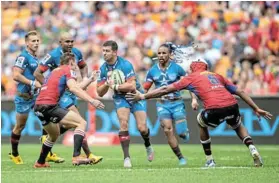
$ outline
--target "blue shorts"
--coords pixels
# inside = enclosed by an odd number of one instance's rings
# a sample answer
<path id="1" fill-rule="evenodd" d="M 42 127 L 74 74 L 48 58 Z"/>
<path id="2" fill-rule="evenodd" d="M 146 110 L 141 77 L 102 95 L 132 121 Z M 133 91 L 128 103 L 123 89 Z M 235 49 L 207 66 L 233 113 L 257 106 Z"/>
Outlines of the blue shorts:
<path id="1" fill-rule="evenodd" d="M 66 90 L 60 99 L 59 102 L 60 107 L 66 109 L 67 109 L 73 105 L 75 105 L 76 107 L 77 103 L 77 98 L 74 94 L 67 90 L 67 92 Z"/>
<path id="2" fill-rule="evenodd" d="M 170 119 L 174 121 L 175 121 L 187 118 L 186 117 L 186 114 L 184 102 L 183 100 L 179 100 L 175 101 L 169 101 L 157 102 L 156 104 L 157 110 L 157 114 L 160 120 L 163 119 Z"/>
<path id="3" fill-rule="evenodd" d="M 15 96 L 15 102 L 14 100 L 15 106 L 15 111 L 18 113 L 23 114 L 27 114 L 33 109 L 36 99 L 36 97 L 32 98 L 33 99 L 26 100 L 21 97 L 17 96 Z"/>
<path id="4" fill-rule="evenodd" d="M 124 98 L 116 98 L 115 100 L 114 98 L 114 102 L 116 110 L 118 110 L 120 108 L 130 108 L 131 112 L 132 113 L 133 113 L 137 111 L 142 111 L 146 112 L 146 100 L 142 100 L 135 103 L 131 102 L 129 102 Z"/>

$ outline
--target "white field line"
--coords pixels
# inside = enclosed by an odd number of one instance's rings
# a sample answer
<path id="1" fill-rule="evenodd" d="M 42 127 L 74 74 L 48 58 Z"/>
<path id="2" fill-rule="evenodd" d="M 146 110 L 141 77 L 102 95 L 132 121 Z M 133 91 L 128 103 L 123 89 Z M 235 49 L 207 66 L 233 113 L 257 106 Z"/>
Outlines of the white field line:
<path id="1" fill-rule="evenodd" d="M 103 161 L 123 161 L 123 158 L 108 158 L 104 157 Z M 169 158 L 163 157 L 159 158 L 161 157 L 156 157 L 156 160 L 176 160 L 176 158 Z M 191 160 L 200 160 L 200 158 L 198 157 L 194 158 L 196 157 L 186 157 L 188 161 Z M 11 162 L 11 160 L 7 158 L 8 159 L 3 159 L 0 161 L 5 162 Z M 142 161 L 142 159 L 136 158 L 135 158 L 131 160 L 137 161 L 137 159 L 140 161 Z M 25 162 L 24 160 L 24 156 L 21 156 L 24 162 Z M 36 159 L 35 157 L 34 161 L 34 163 Z M 70 160 L 69 161 L 70 163 Z"/>
<path id="2" fill-rule="evenodd" d="M 187 170 L 205 170 L 224 169 L 251 169 L 255 167 L 238 167 L 228 166 L 224 166 L 222 167 L 208 168 L 204 167 L 198 168 L 192 167 L 194 168 L 186 168 L 188 167 L 182 168 L 142 168 L 126 169 L 122 168 L 118 168 L 112 169 L 114 168 L 108 169 L 110 168 L 102 169 L 103 168 L 97 169 L 81 169 L 79 170 L 75 168 L 71 169 L 64 169 L 60 170 L 54 169 L 53 170 L 49 168 L 43 169 L 22 170 L 18 170 L 15 172 L 20 173 L 43 173 L 47 172 L 58 173 L 64 172 L 62 173 L 71 172 L 85 172 L 83 171 L 90 172 L 118 172 L 137 171 L 147 171 L 145 172 L 152 171 L 163 171 L 167 170 L 168 171 Z M 0 172 L 5 173 L 14 173 L 14 170 L 3 170 Z"/>

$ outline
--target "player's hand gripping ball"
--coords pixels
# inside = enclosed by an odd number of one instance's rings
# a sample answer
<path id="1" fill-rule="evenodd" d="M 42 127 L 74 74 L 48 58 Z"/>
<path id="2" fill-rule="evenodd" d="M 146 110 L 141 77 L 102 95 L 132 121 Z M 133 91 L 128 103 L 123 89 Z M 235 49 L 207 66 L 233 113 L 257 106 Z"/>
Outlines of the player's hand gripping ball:
<path id="1" fill-rule="evenodd" d="M 119 85 L 125 83 L 125 77 L 124 73 L 120 70 L 118 69 L 116 69 L 112 71 L 110 78 L 110 80 L 112 80 L 115 85 Z"/>

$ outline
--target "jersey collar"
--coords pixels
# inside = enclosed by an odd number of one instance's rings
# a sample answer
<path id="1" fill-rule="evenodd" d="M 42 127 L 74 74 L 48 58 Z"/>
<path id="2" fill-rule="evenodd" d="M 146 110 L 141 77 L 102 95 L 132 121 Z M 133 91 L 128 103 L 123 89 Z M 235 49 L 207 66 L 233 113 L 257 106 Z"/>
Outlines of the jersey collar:
<path id="1" fill-rule="evenodd" d="M 109 65 L 106 61 L 106 66 L 109 71 L 109 68 L 112 68 L 114 70 L 116 68 L 117 64 L 119 61 L 119 57 L 117 55 L 117 60 L 116 61 L 113 65 Z"/>
<path id="2" fill-rule="evenodd" d="M 172 61 L 170 61 L 169 64 L 165 70 L 163 70 L 160 68 L 159 61 L 157 64 L 158 69 L 163 72 L 166 72 L 170 67 L 172 65 Z"/>
<path id="3" fill-rule="evenodd" d="M 32 57 L 37 60 L 38 58 L 34 55 L 32 55 L 25 47 L 24 51 Z"/>

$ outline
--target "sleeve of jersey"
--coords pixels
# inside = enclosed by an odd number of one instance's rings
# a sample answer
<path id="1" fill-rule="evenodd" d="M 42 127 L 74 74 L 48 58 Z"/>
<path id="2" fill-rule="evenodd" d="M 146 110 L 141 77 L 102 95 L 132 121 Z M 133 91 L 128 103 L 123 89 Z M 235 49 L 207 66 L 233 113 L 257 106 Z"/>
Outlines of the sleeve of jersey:
<path id="1" fill-rule="evenodd" d="M 100 75 L 97 81 L 97 86 L 101 86 L 102 85 L 106 82 L 107 78 L 106 73 L 105 75 L 105 70 L 101 68 L 100 71 Z"/>
<path id="2" fill-rule="evenodd" d="M 183 77 L 183 78 L 176 82 L 171 85 L 175 88 L 176 88 L 177 91 L 184 89 L 187 89 L 187 87 L 190 83 L 190 79 L 187 77 Z"/>
<path id="3" fill-rule="evenodd" d="M 227 79 L 222 76 L 220 76 L 222 79 L 224 83 L 225 87 L 231 94 L 235 94 L 237 89 L 237 86 L 232 83 Z"/>
<path id="4" fill-rule="evenodd" d="M 48 64 L 52 64 L 52 62 L 53 60 L 51 55 L 49 54 L 48 54 L 40 61 L 39 68 L 42 72 L 44 72 L 49 69 L 49 68 Z"/>
<path id="5" fill-rule="evenodd" d="M 126 68 L 124 70 L 124 74 L 126 78 L 127 81 L 134 80 L 136 78 L 134 70 L 132 64 L 128 64 Z"/>
<path id="6" fill-rule="evenodd" d="M 153 83 L 153 81 L 151 73 L 150 72 L 152 71 L 149 70 L 145 79 L 144 84 L 143 82 L 143 87 L 145 90 L 149 90 Z"/>
<path id="7" fill-rule="evenodd" d="M 66 78 L 67 80 L 72 79 L 76 80 L 77 76 L 75 72 L 76 71 L 71 70 L 70 67 L 66 69 Z"/>
<path id="8" fill-rule="evenodd" d="M 24 56 L 21 56 L 17 57 L 17 58 L 15 62 L 14 67 L 17 67 L 23 70 L 25 70 L 25 69 L 27 66 L 27 60 Z"/>
<path id="9" fill-rule="evenodd" d="M 86 63 L 83 59 L 82 53 L 78 50 L 77 54 L 78 58 L 78 66 L 79 68 L 83 68 L 86 64 Z"/>

